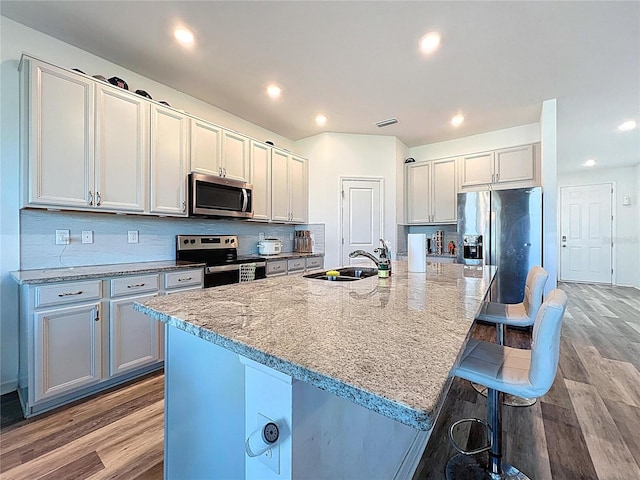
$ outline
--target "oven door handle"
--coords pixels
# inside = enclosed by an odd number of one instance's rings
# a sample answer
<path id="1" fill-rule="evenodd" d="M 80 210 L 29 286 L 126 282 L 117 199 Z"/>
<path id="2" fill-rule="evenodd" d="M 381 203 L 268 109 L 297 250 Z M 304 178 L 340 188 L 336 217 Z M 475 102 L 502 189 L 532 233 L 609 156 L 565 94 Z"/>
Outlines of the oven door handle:
<path id="1" fill-rule="evenodd" d="M 209 274 L 218 272 L 239 271 L 242 264 L 230 264 L 232 265 L 210 266 L 205 268 L 205 273 Z M 255 263 L 256 267 L 266 267 L 266 261 L 258 261 L 256 262 L 246 262 L 247 264 L 251 263 Z"/>
<path id="2" fill-rule="evenodd" d="M 248 204 L 248 193 L 246 188 L 242 188 L 243 199 L 242 212 L 247 212 Z"/>

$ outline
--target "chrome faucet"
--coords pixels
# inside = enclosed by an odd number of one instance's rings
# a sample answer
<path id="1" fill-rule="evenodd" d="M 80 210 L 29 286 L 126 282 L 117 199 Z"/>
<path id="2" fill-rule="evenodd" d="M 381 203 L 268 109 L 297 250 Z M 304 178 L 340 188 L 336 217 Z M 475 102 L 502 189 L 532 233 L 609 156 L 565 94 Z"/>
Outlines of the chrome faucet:
<path id="1" fill-rule="evenodd" d="M 380 238 L 381 246 L 382 247 L 374 249 L 374 252 L 378 254 L 380 258 L 377 258 L 372 254 L 364 250 L 356 250 L 349 253 L 349 257 L 354 258 L 360 256 L 368 258 L 374 262 L 378 266 L 381 264 L 390 264 L 389 251 L 384 240 Z"/>

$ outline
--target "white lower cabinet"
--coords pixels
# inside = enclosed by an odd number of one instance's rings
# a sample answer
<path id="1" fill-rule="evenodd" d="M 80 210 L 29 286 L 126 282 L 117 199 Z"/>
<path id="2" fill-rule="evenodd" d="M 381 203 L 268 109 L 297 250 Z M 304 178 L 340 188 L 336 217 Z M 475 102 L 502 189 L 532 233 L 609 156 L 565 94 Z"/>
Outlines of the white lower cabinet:
<path id="1" fill-rule="evenodd" d="M 101 360 L 102 356 L 102 343 L 100 309 L 100 302 L 93 302 L 89 304 L 55 308 L 33 314 L 35 339 L 34 337 L 34 401 L 37 402 L 98 383 L 102 376 Z"/>
<path id="2" fill-rule="evenodd" d="M 20 338 L 19 395 L 25 416 L 30 417 L 163 367 L 164 353 L 164 325 L 135 310 L 134 303 L 158 295 L 203 288 L 203 268 L 158 273 L 35 285 L 23 284 L 20 289 Z"/>

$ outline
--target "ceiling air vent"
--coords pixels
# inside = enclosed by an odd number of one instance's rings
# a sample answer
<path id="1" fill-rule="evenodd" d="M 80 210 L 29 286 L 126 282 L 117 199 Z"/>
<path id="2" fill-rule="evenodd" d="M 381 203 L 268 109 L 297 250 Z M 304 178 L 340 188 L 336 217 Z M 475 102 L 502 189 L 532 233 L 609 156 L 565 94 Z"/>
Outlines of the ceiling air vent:
<path id="1" fill-rule="evenodd" d="M 395 118 L 392 118 L 378 122 L 375 123 L 376 126 L 380 128 L 392 125 L 398 123 L 398 120 Z"/>

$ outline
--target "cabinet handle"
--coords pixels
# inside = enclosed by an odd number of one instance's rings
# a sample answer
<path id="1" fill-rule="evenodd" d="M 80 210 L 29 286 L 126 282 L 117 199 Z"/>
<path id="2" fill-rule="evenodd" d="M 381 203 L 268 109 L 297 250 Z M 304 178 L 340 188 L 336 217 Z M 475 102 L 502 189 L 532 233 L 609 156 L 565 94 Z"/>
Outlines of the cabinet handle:
<path id="1" fill-rule="evenodd" d="M 192 279 L 192 277 L 187 277 L 189 278 L 178 278 L 178 282 L 188 281 Z"/>
<path id="2" fill-rule="evenodd" d="M 79 295 L 83 294 L 83 291 L 79 291 L 75 292 L 71 292 L 58 294 L 59 297 L 72 296 Z"/>
<path id="3" fill-rule="evenodd" d="M 96 194 L 96 206 L 101 206 L 101 197 L 100 192 L 97 191 Z"/>
<path id="4" fill-rule="evenodd" d="M 182 201 L 182 211 L 183 213 L 186 212 L 186 207 L 187 209 L 186 202 L 187 201 Z"/>
<path id="5" fill-rule="evenodd" d="M 128 285 L 127 288 L 135 288 L 142 287 L 146 285 L 146 283 L 142 283 L 138 284 Z"/>
<path id="6" fill-rule="evenodd" d="M 93 206 L 93 194 L 91 190 L 89 190 L 89 206 Z"/>
<path id="7" fill-rule="evenodd" d="M 96 307 L 96 316 L 94 320 L 95 322 L 99 322 L 100 320 L 100 306 Z"/>
<path id="8" fill-rule="evenodd" d="M 496 182 L 500 181 L 499 180 L 499 173 L 496 173 Z"/>
<path id="9" fill-rule="evenodd" d="M 226 170 L 226 167 L 223 167 L 223 174 L 225 178 L 227 174 Z"/>

